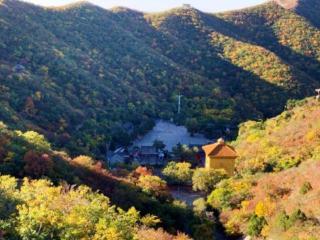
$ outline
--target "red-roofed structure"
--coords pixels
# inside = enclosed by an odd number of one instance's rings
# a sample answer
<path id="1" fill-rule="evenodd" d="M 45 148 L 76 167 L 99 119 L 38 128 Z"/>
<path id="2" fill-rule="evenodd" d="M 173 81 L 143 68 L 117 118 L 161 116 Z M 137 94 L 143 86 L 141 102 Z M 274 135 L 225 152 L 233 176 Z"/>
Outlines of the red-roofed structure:
<path id="1" fill-rule="evenodd" d="M 235 163 L 235 160 L 238 156 L 235 150 L 232 146 L 227 145 L 221 137 L 216 143 L 208 145 L 203 146 L 202 148 L 204 151 L 206 155 L 205 166 L 207 169 L 224 169 L 230 177 L 234 174 Z"/>

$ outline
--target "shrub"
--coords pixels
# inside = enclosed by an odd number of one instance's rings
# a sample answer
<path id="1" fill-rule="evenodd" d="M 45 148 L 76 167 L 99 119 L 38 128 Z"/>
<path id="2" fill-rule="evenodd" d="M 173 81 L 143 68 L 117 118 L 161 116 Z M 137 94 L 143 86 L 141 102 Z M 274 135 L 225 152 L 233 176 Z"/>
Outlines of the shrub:
<path id="1" fill-rule="evenodd" d="M 206 240 L 213 239 L 214 233 L 214 223 L 210 221 L 204 221 L 203 223 L 199 224 L 194 227 L 194 233 L 195 239 L 200 240 Z"/>
<path id="2" fill-rule="evenodd" d="M 28 151 L 25 155 L 23 160 L 25 161 L 24 171 L 26 175 L 38 178 L 39 177 L 46 175 L 53 169 L 53 162 L 48 154 L 43 154 L 41 155 L 33 151 Z"/>
<path id="3" fill-rule="evenodd" d="M 198 214 L 199 215 L 205 214 L 204 213 L 206 210 L 207 206 L 206 202 L 204 198 L 200 198 L 196 199 L 193 203 L 193 208 L 194 212 Z"/>
<path id="4" fill-rule="evenodd" d="M 292 223 L 296 223 L 298 221 L 306 221 L 307 219 L 306 215 L 299 209 L 296 210 L 291 214 L 289 218 Z"/>
<path id="5" fill-rule="evenodd" d="M 307 218 L 303 212 L 299 209 L 295 211 L 294 211 L 290 216 L 285 213 L 287 212 L 283 211 L 282 211 L 277 215 L 276 220 L 276 226 L 280 228 L 282 231 L 286 231 L 292 227 L 297 221 L 306 221 L 307 219 Z"/>
<path id="6" fill-rule="evenodd" d="M 285 156 L 281 158 L 277 161 L 276 162 L 274 169 L 276 171 L 280 171 L 285 170 L 290 168 L 295 167 L 299 165 L 301 161 L 300 160 L 298 157 L 293 157 Z"/>
<path id="7" fill-rule="evenodd" d="M 91 157 L 87 156 L 84 156 L 82 155 L 77 157 L 72 160 L 73 162 L 79 165 L 87 168 L 91 168 L 95 163 L 95 162 Z"/>
<path id="8" fill-rule="evenodd" d="M 222 180 L 228 177 L 225 171 L 226 170 L 218 169 L 220 170 L 211 169 L 199 168 L 195 170 L 192 178 L 193 190 L 197 191 L 198 190 L 208 192 L 212 191 L 216 185 L 218 183 Z"/>
<path id="9" fill-rule="evenodd" d="M 27 142 L 31 145 L 32 145 L 35 150 L 42 151 L 49 151 L 51 147 L 50 143 L 46 140 L 44 136 L 39 134 L 36 132 L 32 131 L 28 131 L 24 133 L 20 132 L 21 131 L 16 131 L 17 135 L 21 137 Z"/>
<path id="10" fill-rule="evenodd" d="M 231 207 L 230 200 L 232 196 L 232 190 L 229 188 L 223 187 L 222 187 L 215 189 L 208 197 L 208 202 L 212 207 L 221 209 L 225 209 Z"/>
<path id="11" fill-rule="evenodd" d="M 252 184 L 250 181 L 246 180 L 241 180 L 227 179 L 222 181 L 217 185 L 216 189 L 212 191 L 210 195 L 208 197 L 208 202 L 212 207 L 222 209 L 235 208 L 240 207 L 242 201 L 243 201 L 250 198 L 251 196 L 250 191 Z"/>
<path id="12" fill-rule="evenodd" d="M 136 168 L 135 173 L 139 175 L 140 176 L 152 175 L 152 171 L 150 170 L 146 167 L 145 167 L 140 166 Z"/>
<path id="13" fill-rule="evenodd" d="M 159 177 L 157 176 L 150 175 L 146 175 L 144 176 L 140 176 L 138 184 L 146 193 L 155 195 L 159 195 L 162 193 L 166 192 L 167 188 L 167 186 L 166 182 Z"/>
<path id="14" fill-rule="evenodd" d="M 162 172 L 163 174 L 166 178 L 169 183 L 174 184 L 189 184 L 191 181 L 192 177 L 192 173 L 191 164 L 186 162 L 177 163 L 175 162 L 169 162 L 167 166 L 164 168 Z"/>
<path id="15" fill-rule="evenodd" d="M 311 189 L 312 191 L 312 187 L 310 183 L 311 182 L 304 182 L 302 186 L 301 187 L 299 192 L 301 192 L 299 193 L 303 195 L 307 194 Z"/>
<path id="16" fill-rule="evenodd" d="M 255 214 L 259 217 L 266 217 L 271 216 L 275 209 L 275 203 L 269 198 L 268 198 L 263 201 L 259 201 L 256 206 L 255 209 Z"/>
<path id="17" fill-rule="evenodd" d="M 266 224 L 267 223 L 264 217 L 259 217 L 255 214 L 251 216 L 248 223 L 247 233 L 251 236 L 259 236 L 261 232 L 261 231 Z"/>
<path id="18" fill-rule="evenodd" d="M 147 215 L 141 218 L 141 223 L 146 226 L 149 227 L 153 227 L 160 223 L 162 221 L 159 218 L 153 215 L 147 214 Z"/>

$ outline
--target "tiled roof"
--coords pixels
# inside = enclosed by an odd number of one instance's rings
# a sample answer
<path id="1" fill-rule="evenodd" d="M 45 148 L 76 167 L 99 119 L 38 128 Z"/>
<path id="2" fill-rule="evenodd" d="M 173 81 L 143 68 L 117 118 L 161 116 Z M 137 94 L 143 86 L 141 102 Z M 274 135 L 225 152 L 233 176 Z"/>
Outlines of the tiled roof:
<path id="1" fill-rule="evenodd" d="M 231 158 L 235 158 L 238 156 L 234 148 L 226 144 L 225 143 L 223 139 L 219 139 L 216 143 L 203 146 L 202 148 L 205 152 L 207 156 L 208 155 L 214 157 L 220 157 Z"/>

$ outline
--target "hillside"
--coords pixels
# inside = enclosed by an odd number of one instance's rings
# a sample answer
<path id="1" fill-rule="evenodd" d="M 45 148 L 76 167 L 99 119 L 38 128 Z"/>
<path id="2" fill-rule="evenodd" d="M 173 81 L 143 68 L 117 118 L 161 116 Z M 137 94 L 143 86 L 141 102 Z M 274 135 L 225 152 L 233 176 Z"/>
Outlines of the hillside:
<path id="1" fill-rule="evenodd" d="M 297 167 L 277 173 L 269 173 L 252 177 L 241 178 L 221 182 L 208 198 L 208 204 L 221 210 L 220 221 L 223 222 L 227 232 L 231 235 L 239 235 L 243 234 L 255 237 L 254 239 L 275 239 L 280 240 L 303 239 L 319 239 L 320 235 L 319 212 L 320 197 L 319 196 L 319 161 L 308 161 Z"/>
<path id="2" fill-rule="evenodd" d="M 320 122 L 320 103 L 313 99 L 308 99 L 295 102 L 288 102 L 287 110 L 277 117 L 261 122 L 248 121 L 240 126 L 239 135 L 234 144 L 240 156 L 237 168 L 240 173 L 250 172 L 253 173 L 259 172 L 278 171 L 295 166 L 302 162 L 311 158 L 319 158 Z"/>
<path id="3" fill-rule="evenodd" d="M 55 146 L 67 150 L 73 154 L 86 153 L 102 158 L 105 151 L 105 143 L 111 140 L 112 147 L 129 144 L 135 136 L 143 134 L 151 128 L 157 118 L 172 119 L 187 126 L 191 132 L 202 132 L 212 139 L 223 134 L 227 126 L 235 133 L 237 124 L 249 119 L 263 119 L 274 116 L 282 111 L 288 99 L 310 96 L 319 84 L 320 35 L 317 14 L 305 10 L 310 3 L 316 10 L 320 5 L 312 0 L 301 1 L 296 8 L 288 10 L 273 2 L 244 10 L 214 15 L 201 12 L 192 8 L 179 8 L 163 13 L 147 14 L 124 8 L 106 10 L 87 3 L 80 3 L 58 8 L 43 8 L 14 0 L 2 0 L 0 7 L 0 32 L 2 37 L 0 41 L 0 119 L 10 126 L 20 129 L 33 129 L 46 135 Z M 177 96 L 180 92 L 183 96 L 182 113 L 177 116 Z"/>
<path id="4" fill-rule="evenodd" d="M 175 233 L 183 231 L 192 234 L 197 234 L 197 228 L 207 228 L 212 229 L 212 225 L 194 214 L 191 210 L 175 204 L 170 194 L 163 190 L 155 196 L 146 191 L 136 182 L 139 175 L 134 171 L 130 172 L 123 169 L 122 174 L 108 170 L 103 163 L 86 156 L 79 156 L 73 159 L 65 152 L 54 150 L 49 142 L 41 135 L 33 131 L 22 132 L 14 131 L 0 122 L 0 217 L 0 237 L 6 239 L 77 239 L 81 238 L 90 239 L 134 239 L 133 235 L 146 231 L 152 234 L 172 239 L 171 235 L 158 228 L 162 227 L 171 233 Z M 121 223 L 121 219 L 127 223 L 133 223 L 125 226 Z M 99 228 L 99 224 L 109 229 Z M 146 222 L 143 221 L 143 216 L 147 217 Z M 151 214 L 157 218 L 150 218 Z M 148 230 L 147 226 L 153 228 Z"/>
<path id="5" fill-rule="evenodd" d="M 287 110 L 280 115 L 264 122 L 256 122 L 250 121 L 241 125 L 237 140 L 233 143 L 240 157 L 237 164 L 238 176 L 219 183 L 217 187 L 208 197 L 208 203 L 213 207 L 220 209 L 221 213 L 220 218 L 228 232 L 233 235 L 242 234 L 250 235 L 260 239 L 275 239 L 279 240 L 300 239 L 319 239 L 320 235 L 319 212 L 320 197 L 319 178 L 320 157 L 319 144 L 320 120 L 319 101 L 309 98 L 304 100 L 290 103 Z"/>

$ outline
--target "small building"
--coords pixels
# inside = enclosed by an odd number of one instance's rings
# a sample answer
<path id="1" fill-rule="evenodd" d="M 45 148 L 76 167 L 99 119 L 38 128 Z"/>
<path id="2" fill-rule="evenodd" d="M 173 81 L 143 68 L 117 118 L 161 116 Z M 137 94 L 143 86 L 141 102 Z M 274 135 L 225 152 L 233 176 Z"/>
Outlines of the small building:
<path id="1" fill-rule="evenodd" d="M 111 153 L 107 154 L 107 159 L 109 166 L 114 166 L 118 164 L 125 163 L 127 163 L 129 160 L 129 155 L 126 149 L 122 147 L 121 147 L 117 149 L 113 152 L 109 152 Z"/>
<path id="2" fill-rule="evenodd" d="M 157 165 L 159 160 L 159 154 L 155 147 L 151 146 L 141 146 L 140 152 L 139 154 L 140 160 L 140 164 L 147 165 Z"/>
<path id="3" fill-rule="evenodd" d="M 183 3 L 182 8 L 187 9 L 191 9 L 192 8 L 191 4 L 184 4 Z"/>
<path id="4" fill-rule="evenodd" d="M 238 156 L 234 148 L 226 144 L 224 140 L 221 138 L 215 143 L 203 146 L 202 149 L 204 150 L 206 158 L 205 159 L 205 168 L 210 169 L 224 169 L 230 177 L 234 174 L 235 166 L 235 160 Z"/>

